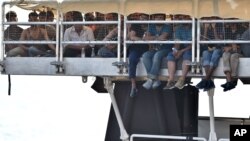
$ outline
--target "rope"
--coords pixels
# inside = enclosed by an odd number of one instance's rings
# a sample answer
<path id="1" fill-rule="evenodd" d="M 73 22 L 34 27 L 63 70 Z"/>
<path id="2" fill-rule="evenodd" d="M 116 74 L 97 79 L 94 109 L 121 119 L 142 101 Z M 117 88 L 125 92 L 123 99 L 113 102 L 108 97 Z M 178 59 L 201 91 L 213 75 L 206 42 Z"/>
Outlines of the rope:
<path id="1" fill-rule="evenodd" d="M 11 93 L 11 76 L 12 75 L 8 74 L 8 94 L 10 97 Z"/>

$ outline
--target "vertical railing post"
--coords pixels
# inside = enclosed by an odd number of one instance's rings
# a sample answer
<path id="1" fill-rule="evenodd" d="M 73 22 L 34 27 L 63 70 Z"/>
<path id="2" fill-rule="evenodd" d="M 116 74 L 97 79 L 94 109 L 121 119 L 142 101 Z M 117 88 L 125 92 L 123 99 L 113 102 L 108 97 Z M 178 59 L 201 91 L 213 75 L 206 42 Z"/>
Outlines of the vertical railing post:
<path id="1" fill-rule="evenodd" d="M 196 58 L 197 58 L 196 61 L 198 64 L 197 63 L 196 73 L 201 73 L 200 64 L 201 64 L 200 53 L 201 49 L 200 48 L 200 33 L 201 35 L 200 30 L 200 26 L 201 28 L 200 24 L 200 20 L 198 18 L 197 23 L 197 36 L 196 34 L 197 37 L 196 38 L 197 42 L 196 47 L 197 45 Z"/>
<path id="2" fill-rule="evenodd" d="M 195 19 L 193 16 L 192 21 L 192 62 L 195 62 Z M 194 73 L 195 73 L 195 67 L 193 64 L 191 67 L 191 72 Z"/>
<path id="3" fill-rule="evenodd" d="M 3 42 L 4 38 L 4 24 L 3 26 L 4 18 L 4 12 L 5 14 L 4 9 L 4 1 L 0 1 L 1 6 L 0 9 L 0 16 L 1 14 L 0 23 L 0 31 L 1 29 L 0 34 L 0 72 L 3 71 L 4 67 L 3 62 L 2 62 L 4 59 L 4 46 Z"/>
<path id="4" fill-rule="evenodd" d="M 210 122 L 210 130 L 209 137 L 209 141 L 217 141 L 217 138 L 215 130 L 215 126 L 214 113 L 214 99 L 213 101 L 214 93 L 214 88 L 209 90 L 208 90 L 207 94 L 208 92 L 209 102 L 209 106 Z"/>

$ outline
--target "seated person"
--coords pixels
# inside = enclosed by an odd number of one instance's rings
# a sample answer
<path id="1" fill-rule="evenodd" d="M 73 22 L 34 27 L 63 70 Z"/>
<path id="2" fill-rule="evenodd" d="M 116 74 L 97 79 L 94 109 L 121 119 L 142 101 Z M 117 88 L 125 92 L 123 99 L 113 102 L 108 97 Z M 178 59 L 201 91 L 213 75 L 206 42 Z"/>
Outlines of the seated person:
<path id="1" fill-rule="evenodd" d="M 167 85 L 162 89 L 171 89 L 175 87 L 181 89 L 184 87 L 185 83 L 186 77 L 190 69 L 190 66 L 186 64 L 191 63 L 192 55 L 192 45 L 190 44 L 177 44 L 173 47 L 173 51 L 168 54 L 167 57 L 167 61 L 169 77 Z M 175 32 L 175 40 L 187 41 L 191 41 L 192 39 L 192 24 L 186 23 L 185 23 L 177 26 Z M 177 62 L 178 60 L 182 60 L 182 75 L 178 80 L 176 84 L 174 81 L 174 74 L 175 76 Z M 181 20 L 191 20 L 191 19 L 188 15 Z"/>
<path id="2" fill-rule="evenodd" d="M 55 46 L 52 44 L 22 44 L 18 46 L 18 47 L 11 50 L 7 53 L 7 56 L 13 57 L 16 56 L 53 56 L 55 51 Z M 46 30 L 37 25 L 31 25 L 30 27 L 24 30 L 23 31 L 20 38 L 20 41 L 45 41 L 43 40 L 49 41 L 49 38 Z M 29 22 L 37 22 L 38 20 L 38 15 L 36 12 L 32 12 L 30 13 L 29 14 Z M 47 52 L 48 49 L 52 51 L 54 53 Z M 35 52 L 37 53 L 33 54 Z M 31 53 L 32 51 L 32 54 Z"/>
<path id="3" fill-rule="evenodd" d="M 16 25 L 9 25 L 5 31 L 4 32 L 4 40 L 7 41 L 18 41 L 20 39 L 21 35 L 21 34 L 23 30 L 22 28 Z M 6 13 L 5 17 L 6 17 L 7 22 L 17 22 L 17 16 L 15 12 L 13 11 L 8 11 L 10 12 Z M 5 51 L 6 53 L 10 50 L 17 47 L 19 45 L 15 44 L 5 44 Z"/>
<path id="4" fill-rule="evenodd" d="M 90 28 L 81 24 L 74 24 L 74 25 L 67 29 L 66 30 L 64 34 L 64 41 L 93 41 L 95 40 L 93 32 Z M 90 57 L 91 55 L 91 47 L 95 47 L 94 46 L 92 43 L 91 45 L 87 44 L 64 44 L 64 56 L 67 57 L 80 57 L 83 49 L 85 50 L 86 57 Z M 79 12 L 75 11 L 73 14 L 73 21 L 83 21 L 83 17 L 81 12 Z"/>
<path id="5" fill-rule="evenodd" d="M 143 54 L 142 57 L 143 63 L 146 69 L 147 73 L 147 80 L 143 85 L 143 86 L 145 89 L 149 89 L 153 88 L 154 89 L 158 88 L 161 84 L 160 80 L 158 79 L 158 75 L 160 71 L 161 63 L 162 60 L 171 50 L 172 45 L 170 44 L 155 44 L 153 48 Z M 143 39 L 146 40 L 157 40 L 164 41 L 168 40 L 172 38 L 172 32 L 171 25 L 169 24 L 161 24 L 158 23 L 154 24 L 150 24 L 148 30 L 145 35 Z M 164 20 L 166 19 L 166 15 L 161 13 L 158 13 L 153 15 L 154 16 L 154 20 Z"/>
<path id="6" fill-rule="evenodd" d="M 129 76 L 131 83 L 130 97 L 133 97 L 137 95 L 137 91 L 138 91 L 136 83 L 136 69 L 142 55 L 144 53 L 147 51 L 148 51 L 148 44 L 130 44 L 128 47 L 128 53 L 129 63 L 128 68 Z M 143 39 L 144 33 L 149 29 L 147 29 L 148 27 L 144 24 L 132 24 L 130 27 L 130 29 L 128 35 L 129 40 L 134 41 L 144 40 Z M 142 13 L 137 13 L 135 14 L 140 16 L 136 17 L 138 16 L 134 16 L 139 19 L 133 19 L 136 20 L 147 20 L 149 19 L 149 15 Z"/>
<path id="7" fill-rule="evenodd" d="M 195 86 L 199 89 L 204 89 L 204 91 L 207 91 L 211 89 L 215 88 L 214 81 L 213 83 L 212 76 L 214 71 L 217 67 L 219 62 L 219 60 L 222 55 L 222 46 L 219 44 L 210 44 L 206 45 L 208 46 L 207 50 L 203 51 L 202 56 L 202 64 L 205 69 L 206 76 Z M 201 35 L 203 40 L 223 40 L 224 38 L 224 33 L 221 24 L 217 23 L 204 23 L 203 29 Z M 216 17 L 212 17 L 209 19 L 214 20 L 219 19 Z"/>
<path id="8" fill-rule="evenodd" d="M 220 86 L 224 88 L 223 91 L 227 91 L 235 88 L 237 84 L 238 76 L 237 78 L 238 73 L 239 59 L 242 55 L 241 56 L 240 45 L 236 44 L 230 44 L 225 47 L 224 48 L 224 52 L 222 58 L 223 56 L 223 66 L 224 72 L 226 76 L 226 83 Z"/>
<path id="9" fill-rule="evenodd" d="M 55 56 L 55 51 L 52 50 L 47 47 L 47 51 L 46 52 L 42 51 L 37 48 L 35 48 L 31 47 L 30 49 L 29 47 L 28 53 L 29 51 L 29 55 L 30 57 L 37 56 L 41 56 L 50 57 Z M 56 30 L 54 26 L 50 25 L 39 25 L 39 27 L 45 29 L 48 35 L 49 39 L 55 41 L 56 39 Z M 38 18 L 39 16 L 39 21 L 44 22 L 48 21 L 49 19 L 48 13 L 44 11 L 42 11 L 41 13 L 40 11 Z"/>

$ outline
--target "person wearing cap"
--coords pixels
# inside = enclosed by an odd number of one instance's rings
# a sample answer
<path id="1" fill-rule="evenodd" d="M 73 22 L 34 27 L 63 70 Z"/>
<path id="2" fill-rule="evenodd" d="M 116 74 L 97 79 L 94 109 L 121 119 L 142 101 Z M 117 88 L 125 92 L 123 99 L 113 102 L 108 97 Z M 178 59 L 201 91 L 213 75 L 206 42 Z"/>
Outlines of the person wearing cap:
<path id="1" fill-rule="evenodd" d="M 55 52 L 55 48 L 54 44 L 20 44 L 18 47 L 13 49 L 8 52 L 7 56 L 13 57 L 16 56 L 31 56 L 29 57 L 38 56 L 54 56 L 45 52 L 49 49 Z M 38 25 L 32 24 L 30 27 L 24 30 L 23 31 L 20 38 L 20 41 L 50 41 L 46 30 L 42 28 Z M 29 18 L 29 22 L 38 22 L 38 14 L 35 12 L 30 12 L 28 16 Z M 39 50 L 34 53 L 33 50 Z M 31 52 L 32 50 L 32 54 Z"/>
<path id="2" fill-rule="evenodd" d="M 145 89 L 149 89 L 153 88 L 154 89 L 158 88 L 161 84 L 160 80 L 158 79 L 158 75 L 160 71 L 161 63 L 162 59 L 173 49 L 171 49 L 172 45 L 170 44 L 154 44 L 149 51 L 145 52 L 142 56 L 143 63 L 146 69 L 147 73 L 147 80 L 143 85 L 143 86 Z M 172 38 L 172 29 L 170 24 L 158 23 L 154 24 L 150 24 L 148 30 L 143 38 L 144 40 L 155 41 L 164 41 L 168 40 Z M 159 20 L 165 21 L 166 15 L 164 14 L 158 13 L 160 14 L 153 14 L 154 20 L 160 21 Z"/>
<path id="3" fill-rule="evenodd" d="M 93 41 L 95 40 L 94 35 L 92 29 L 86 26 L 84 26 L 81 24 L 75 24 L 69 28 L 66 29 L 64 35 L 64 41 Z M 64 57 L 80 57 L 83 49 L 84 49 L 87 58 L 91 56 L 91 47 L 95 47 L 94 46 L 93 44 L 84 44 L 78 43 L 80 44 L 64 44 Z M 74 10 L 72 17 L 73 15 L 72 19 L 73 21 L 77 21 L 79 22 L 83 21 L 83 17 L 81 12 L 75 11 Z"/>
<path id="4" fill-rule="evenodd" d="M 202 65 L 205 69 L 206 76 L 196 85 L 196 88 L 201 89 L 202 89 L 205 91 L 215 88 L 214 81 L 213 83 L 212 77 L 213 73 L 217 67 L 219 63 L 220 58 L 222 55 L 222 45 L 220 44 L 211 44 L 211 43 L 207 45 L 207 50 L 204 50 L 202 54 Z M 201 34 L 201 40 L 206 40 L 210 41 L 217 40 L 223 40 L 224 38 L 224 31 L 222 25 L 219 23 L 211 22 L 213 23 L 204 23 L 203 28 Z M 207 20 L 216 20 L 219 18 L 215 17 L 211 17 Z"/>
<path id="5" fill-rule="evenodd" d="M 13 23 L 11 26 L 10 24 L 4 32 L 4 40 L 7 41 L 18 41 L 20 39 L 23 29 L 17 25 L 13 25 Z M 5 17 L 8 23 L 9 22 L 17 22 L 17 14 L 13 11 L 8 11 L 10 12 L 6 13 Z M 10 50 L 15 48 L 19 45 L 15 44 L 5 44 L 5 51 L 6 53 Z"/>

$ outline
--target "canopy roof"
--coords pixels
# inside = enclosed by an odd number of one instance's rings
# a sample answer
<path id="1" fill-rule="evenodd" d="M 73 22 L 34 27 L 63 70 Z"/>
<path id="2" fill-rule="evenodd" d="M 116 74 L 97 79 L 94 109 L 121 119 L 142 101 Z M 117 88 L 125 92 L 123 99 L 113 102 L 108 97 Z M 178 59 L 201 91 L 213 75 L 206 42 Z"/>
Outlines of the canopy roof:
<path id="1" fill-rule="evenodd" d="M 56 9 L 59 8 L 64 12 L 70 11 L 72 10 L 76 10 L 84 12 L 92 12 L 96 11 L 104 13 L 113 12 L 117 12 L 126 15 L 137 12 L 141 12 L 149 14 L 157 13 L 176 14 L 187 14 L 198 18 L 206 16 L 217 16 L 225 18 L 230 18 L 235 17 L 243 19 L 250 19 L 250 0 L 62 0 L 58 4 L 56 0 L 22 0 L 27 4 L 22 4 L 16 5 L 22 8 L 29 9 L 37 9 L 43 7 L 51 7 Z M 32 5 L 32 2 L 37 3 Z"/>

